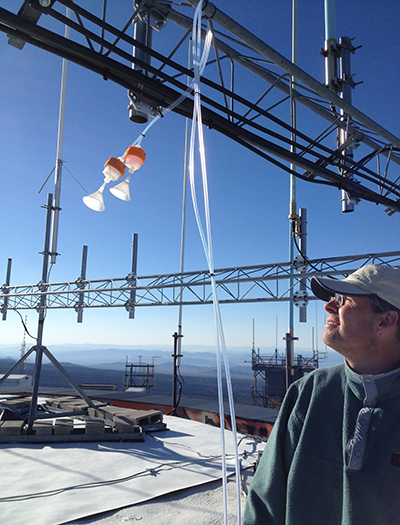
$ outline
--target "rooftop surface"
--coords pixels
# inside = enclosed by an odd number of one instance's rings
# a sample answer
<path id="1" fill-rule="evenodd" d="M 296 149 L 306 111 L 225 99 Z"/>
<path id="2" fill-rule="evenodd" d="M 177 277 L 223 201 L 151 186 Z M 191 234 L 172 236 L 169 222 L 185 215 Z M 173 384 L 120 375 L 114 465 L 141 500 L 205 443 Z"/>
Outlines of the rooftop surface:
<path id="1" fill-rule="evenodd" d="M 92 524 L 105 525 L 119 525 L 123 523 L 135 523 L 140 521 L 140 525 L 152 525 L 157 522 L 166 525 L 211 525 L 220 525 L 224 521 L 223 498 L 223 492 L 220 480 L 198 486 L 175 493 L 166 495 L 141 504 L 130 506 L 114 512 L 110 512 L 80 520 L 70 522 L 66 525 L 88 525 Z M 234 478 L 229 478 L 227 485 L 228 509 L 228 524 L 233 525 L 237 523 L 236 504 L 236 484 Z M 252 470 L 242 471 L 244 487 L 247 487 L 252 475 Z M 245 493 L 242 489 L 241 496 L 242 512 L 245 504 Z"/>
<path id="2" fill-rule="evenodd" d="M 46 525 L 56 525 L 64 523 L 102 523 L 106 524 L 136 521 L 147 523 L 202 524 L 223 523 L 224 510 L 222 490 L 221 432 L 219 428 L 193 421 L 170 416 L 163 416 L 168 429 L 164 431 L 146 433 L 144 442 L 115 442 L 67 444 L 0 445 L 3 475 L 0 480 L 0 514 L 2 523 Z M 249 436 L 238 435 L 242 484 L 247 477 L 265 443 Z M 228 486 L 228 509 L 229 523 L 237 523 L 237 490 L 235 481 L 229 481 Z M 234 474 L 234 453 L 233 432 L 225 430 L 227 474 Z"/>

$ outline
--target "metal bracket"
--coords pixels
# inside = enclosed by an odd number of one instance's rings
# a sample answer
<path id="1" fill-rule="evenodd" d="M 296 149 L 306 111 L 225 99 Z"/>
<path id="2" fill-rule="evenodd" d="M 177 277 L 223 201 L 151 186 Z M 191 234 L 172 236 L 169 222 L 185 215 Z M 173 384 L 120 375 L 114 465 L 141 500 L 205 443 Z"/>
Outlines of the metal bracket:
<path id="1" fill-rule="evenodd" d="M 74 307 L 74 310 L 78 313 L 83 312 L 84 306 L 84 305 L 77 302 Z"/>
<path id="2" fill-rule="evenodd" d="M 124 305 L 127 311 L 129 312 L 133 312 L 135 309 L 135 304 L 133 300 L 130 299 L 126 301 Z"/>
<path id="3" fill-rule="evenodd" d="M 300 273 L 304 272 L 307 270 L 308 264 L 306 260 L 301 255 L 297 255 L 293 260 L 293 265 L 296 270 Z"/>
<path id="4" fill-rule="evenodd" d="M 167 17 L 163 15 L 159 12 L 157 10 L 151 9 L 150 11 L 149 24 L 151 28 L 157 31 L 159 31 L 163 29 L 167 24 Z"/>
<path id="5" fill-rule="evenodd" d="M 295 306 L 299 307 L 303 307 L 307 305 L 308 303 L 308 295 L 306 291 L 304 290 L 299 290 L 294 293 L 293 298 L 293 302 Z"/>
<path id="6" fill-rule="evenodd" d="M 385 208 L 385 212 L 389 215 L 387 216 L 391 216 L 398 211 L 390 207 L 386 207 L 388 208 Z M 398 202 L 400 202 L 400 199 L 395 200 Z"/>
<path id="7" fill-rule="evenodd" d="M 130 272 L 126 277 L 127 282 L 129 282 L 129 283 L 136 280 L 136 274 L 134 272 Z"/>
<path id="8" fill-rule="evenodd" d="M 158 106 L 152 106 L 148 103 L 141 99 L 131 91 L 129 91 L 128 96 L 130 103 L 128 106 L 130 120 L 137 122 L 142 123 L 144 122 L 135 120 L 135 117 L 137 113 L 143 114 L 151 117 L 155 117 L 162 114 L 162 107 Z"/>
<path id="9" fill-rule="evenodd" d="M 84 289 L 86 285 L 83 278 L 82 277 L 78 277 L 75 282 L 78 289 Z"/>
<path id="10" fill-rule="evenodd" d="M 42 280 L 37 283 L 37 288 L 38 286 L 39 291 L 44 292 L 46 291 L 48 286 L 47 283 L 46 283 Z"/>
<path id="11" fill-rule="evenodd" d="M 362 47 L 362 45 L 357 46 L 353 46 L 352 41 L 356 40 L 355 39 L 354 37 L 352 38 L 346 39 L 342 39 L 340 40 L 342 41 L 337 44 L 337 49 L 340 55 L 340 53 L 342 48 L 349 50 L 352 54 L 354 54 L 356 50 Z"/>
<path id="12" fill-rule="evenodd" d="M 44 306 L 39 303 L 36 307 L 37 308 L 35 308 L 38 313 L 39 314 L 43 314 L 47 309 L 48 308 Z"/>

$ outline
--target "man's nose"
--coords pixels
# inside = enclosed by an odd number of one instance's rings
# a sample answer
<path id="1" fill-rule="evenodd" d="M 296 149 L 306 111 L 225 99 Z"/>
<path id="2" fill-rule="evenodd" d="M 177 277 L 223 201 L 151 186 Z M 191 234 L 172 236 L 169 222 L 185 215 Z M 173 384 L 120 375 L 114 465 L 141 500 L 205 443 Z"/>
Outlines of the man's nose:
<path id="1" fill-rule="evenodd" d="M 337 313 L 338 311 L 338 307 L 334 298 L 330 298 L 332 299 L 324 305 L 324 309 L 329 313 L 332 312 Z"/>

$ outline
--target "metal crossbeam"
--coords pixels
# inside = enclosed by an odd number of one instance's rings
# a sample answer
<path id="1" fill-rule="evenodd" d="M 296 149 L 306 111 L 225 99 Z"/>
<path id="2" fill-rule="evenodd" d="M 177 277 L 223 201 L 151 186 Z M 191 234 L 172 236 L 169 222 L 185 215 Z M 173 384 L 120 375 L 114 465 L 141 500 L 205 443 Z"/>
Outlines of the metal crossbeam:
<path id="1" fill-rule="evenodd" d="M 396 171 L 400 162 L 400 139 L 351 105 L 338 95 L 289 61 L 276 51 L 222 12 L 210 1 L 204 7 L 204 18 L 211 20 L 214 58 L 210 56 L 209 64 L 202 79 L 202 112 L 204 124 L 228 137 L 285 171 L 310 182 L 330 185 L 344 190 L 357 199 L 364 199 L 385 205 L 389 213 L 400 210 L 400 188 Z M 188 37 L 192 22 L 188 9 L 179 4 L 153 0 L 143 0 L 137 10 L 146 9 L 155 15 L 161 25 L 167 19 L 175 23 L 183 32 L 177 44 L 173 45 L 172 39 L 163 40 L 159 52 L 128 36 L 127 31 L 139 13 L 127 10 L 128 23 L 120 30 L 86 10 L 84 1 L 59 0 L 51 2 L 48 7 L 38 0 L 29 0 L 16 15 L 0 7 L 0 30 L 11 36 L 11 41 L 31 44 L 81 65 L 124 87 L 157 112 L 174 102 L 186 89 L 186 78 L 194 76 L 179 50 Z M 310 137 L 299 129 L 292 129 L 290 119 L 290 104 L 291 98 L 312 112 L 315 122 L 316 138 Z M 346 129 L 348 139 L 357 149 L 358 160 L 344 162 L 342 149 L 336 148 L 336 139 L 332 135 L 339 128 Z M 191 119 L 193 100 L 189 95 L 173 111 Z M 239 68 L 232 68 L 232 83 L 225 79 L 221 62 L 225 59 Z M 55 32 L 39 25 L 48 17 L 59 23 L 59 31 Z M 246 90 L 247 85 L 255 85 L 260 92 L 256 100 L 251 101 Z M 152 59 L 146 62 L 131 54 L 134 47 Z M 381 174 L 375 157 L 385 156 L 386 166 Z M 69 40 L 62 36 L 64 25 L 69 25 L 72 34 Z M 63 14 L 63 7 L 70 8 L 74 16 L 70 19 Z M 28 7 L 37 13 L 33 19 L 24 15 Z M 194 7 L 199 0 L 185 0 Z M 292 133 L 296 138 L 295 150 L 293 141 L 288 138 Z M 299 170 L 293 171 L 288 164 L 296 166 Z M 337 115 L 339 107 L 344 114 Z"/>
<path id="2" fill-rule="evenodd" d="M 43 283 L 13 286 L 3 285 L 0 296 L 1 311 L 36 309 L 74 309 L 78 312 L 87 308 L 123 307 L 130 311 L 136 307 L 155 306 L 199 305 L 212 304 L 212 296 L 210 275 L 208 271 L 199 271 L 174 274 L 128 277 L 111 279 L 83 280 L 79 278 L 75 281 L 59 283 Z M 361 266 L 372 263 L 384 263 L 392 265 L 400 265 L 400 251 L 310 260 L 308 266 L 297 271 L 293 269 L 292 262 L 228 268 L 215 270 L 215 275 L 220 303 L 224 304 L 235 303 L 280 302 L 294 300 L 290 295 L 290 290 L 296 288 L 301 281 L 308 281 L 313 276 L 323 276 L 342 277 L 354 271 Z M 132 300 L 132 290 L 136 291 L 136 299 Z M 293 279 L 294 285 L 290 288 L 289 279 Z M 311 295 L 307 300 L 314 299 Z"/>

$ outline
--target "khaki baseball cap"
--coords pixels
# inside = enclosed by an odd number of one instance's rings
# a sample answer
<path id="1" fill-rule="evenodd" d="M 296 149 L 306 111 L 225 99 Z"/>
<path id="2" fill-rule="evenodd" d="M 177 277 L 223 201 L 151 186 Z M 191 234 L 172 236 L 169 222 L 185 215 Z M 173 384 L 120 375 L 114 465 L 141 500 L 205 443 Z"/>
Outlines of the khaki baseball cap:
<path id="1" fill-rule="evenodd" d="M 400 309 L 400 267 L 394 267 L 387 265 L 380 265 L 371 264 L 362 267 L 343 280 L 338 280 L 330 278 L 311 277 L 311 289 L 315 296 L 322 300 L 327 301 L 336 293 L 349 296 L 359 296 L 376 295 L 394 306 Z"/>

